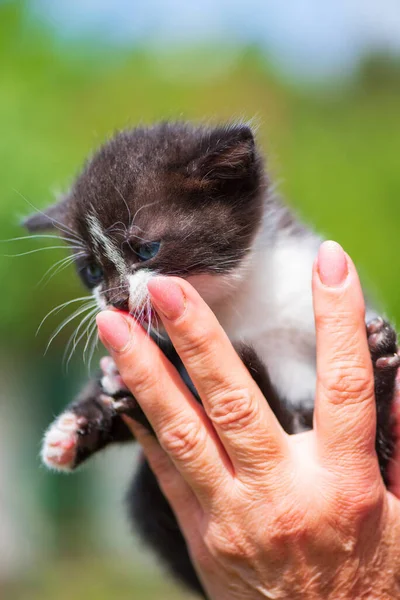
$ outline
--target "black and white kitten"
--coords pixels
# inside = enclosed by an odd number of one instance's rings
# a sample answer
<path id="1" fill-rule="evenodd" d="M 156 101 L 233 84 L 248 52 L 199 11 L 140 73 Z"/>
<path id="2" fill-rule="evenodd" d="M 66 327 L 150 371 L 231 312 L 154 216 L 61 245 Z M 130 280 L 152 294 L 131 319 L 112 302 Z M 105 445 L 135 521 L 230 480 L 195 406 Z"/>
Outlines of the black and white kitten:
<path id="1" fill-rule="evenodd" d="M 185 123 L 162 123 L 149 128 L 138 128 L 120 133 L 108 142 L 89 160 L 66 197 L 43 213 L 32 215 L 25 223 L 30 232 L 56 228 L 74 249 L 78 271 L 102 310 L 110 305 L 143 317 L 147 323 L 152 322 L 146 283 L 156 274 L 181 276 L 190 281 L 213 310 L 286 431 L 292 433 L 311 427 L 316 378 L 314 323 L 311 292 L 311 271 L 321 238 L 300 224 L 280 201 L 268 192 L 268 180 L 250 127 L 242 124 L 214 128 L 198 127 Z M 125 390 L 111 359 L 103 361 L 103 374 L 88 384 L 75 402 L 51 425 L 44 438 L 42 459 L 50 468 L 71 471 L 92 454 L 110 443 L 132 440 L 131 435 L 120 416 L 122 411 L 149 425 L 134 398 Z M 130 515 L 139 531 L 173 573 L 195 591 L 203 593 L 175 518 L 147 464 L 143 461 L 134 479 L 128 497 Z M 375 318 L 367 327 L 374 369 L 378 420 L 376 446 L 383 478 L 387 484 L 386 468 L 393 449 L 390 415 L 396 373 L 399 363 L 395 333 L 389 324 L 368 311 L 368 319 Z M 161 342 L 166 355 L 186 374 L 169 340 Z"/>

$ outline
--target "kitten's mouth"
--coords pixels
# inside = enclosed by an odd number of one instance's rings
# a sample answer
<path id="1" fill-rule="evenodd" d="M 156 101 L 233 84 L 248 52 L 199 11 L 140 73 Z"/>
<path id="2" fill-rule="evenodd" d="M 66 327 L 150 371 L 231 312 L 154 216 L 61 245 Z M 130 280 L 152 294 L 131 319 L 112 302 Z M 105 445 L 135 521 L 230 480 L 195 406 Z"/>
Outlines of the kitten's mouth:
<path id="1" fill-rule="evenodd" d="M 126 307 L 123 308 L 119 306 L 111 305 L 116 309 L 126 314 L 131 316 L 142 325 L 144 329 L 149 329 L 163 330 L 162 324 L 160 320 L 157 316 L 155 311 L 152 307 L 147 304 L 141 305 L 130 308 Z"/>
<path id="2" fill-rule="evenodd" d="M 145 301 L 145 303 L 131 307 L 128 313 L 133 317 L 141 324 L 146 327 L 147 326 L 157 326 L 157 317 L 155 311 L 149 303 Z"/>

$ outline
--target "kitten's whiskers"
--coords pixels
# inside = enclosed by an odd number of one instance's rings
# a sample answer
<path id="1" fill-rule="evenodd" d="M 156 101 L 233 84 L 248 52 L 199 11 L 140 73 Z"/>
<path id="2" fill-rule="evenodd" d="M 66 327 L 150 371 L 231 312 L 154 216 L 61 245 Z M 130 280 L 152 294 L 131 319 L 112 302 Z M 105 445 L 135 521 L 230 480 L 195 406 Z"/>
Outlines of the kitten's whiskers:
<path id="1" fill-rule="evenodd" d="M 48 343 L 44 354 L 46 354 L 50 346 L 53 341 L 66 325 L 74 319 L 84 313 L 93 308 L 93 300 L 83 306 L 79 307 L 75 312 L 64 320 L 56 329 L 53 333 Z"/>
<path id="2" fill-rule="evenodd" d="M 85 300 L 93 300 L 93 296 L 92 295 L 88 295 L 88 296 L 81 297 L 70 300 L 63 303 L 55 307 L 47 313 L 45 317 L 44 317 L 39 325 L 35 335 L 37 336 L 41 328 L 44 323 L 48 318 L 50 316 L 54 313 L 58 314 L 61 310 L 67 306 L 73 303 L 78 302 L 82 302 Z"/>
<path id="3" fill-rule="evenodd" d="M 12 255 L 4 255 L 5 257 L 9 257 L 11 258 L 24 256 L 32 254 L 46 250 L 63 249 L 67 249 L 67 246 L 63 246 L 59 245 L 61 246 L 46 246 L 21 253 Z M 83 248 L 76 246 L 69 246 L 70 248 L 78 250 L 80 250 Z"/>
<path id="4" fill-rule="evenodd" d="M 43 286 L 47 285 L 48 282 L 57 274 L 61 272 L 71 264 L 75 261 L 76 258 L 85 256 L 87 254 L 84 252 L 79 252 L 79 253 L 72 255 L 66 257 L 61 259 L 51 266 L 45 273 L 42 277 L 37 284 L 37 288 L 43 281 Z"/>
<path id="5" fill-rule="evenodd" d="M 78 347 L 79 343 L 87 333 L 93 322 L 92 320 L 100 311 L 98 307 L 94 306 L 88 314 L 84 316 L 69 339 L 65 349 L 63 360 L 65 362 L 66 368 L 68 371 L 68 366 L 77 347 Z M 88 320 L 89 322 L 85 329 L 79 334 L 84 325 Z M 72 349 L 70 351 L 71 345 Z M 66 360 L 67 354 L 68 358 Z"/>
<path id="6" fill-rule="evenodd" d="M 88 369 L 90 372 L 91 366 L 91 365 L 94 353 L 96 349 L 98 341 L 97 326 L 97 324 L 95 320 L 94 322 L 93 328 L 91 331 L 88 339 L 92 338 L 92 340 L 89 351 L 88 365 Z"/>
<path id="7" fill-rule="evenodd" d="M 29 240 L 36 239 L 55 239 L 73 243 L 77 244 L 78 240 L 63 236 L 50 234 L 33 234 L 11 238 L 4 240 L 0 240 L 0 243 Z M 82 248 L 85 246 L 81 243 Z"/>

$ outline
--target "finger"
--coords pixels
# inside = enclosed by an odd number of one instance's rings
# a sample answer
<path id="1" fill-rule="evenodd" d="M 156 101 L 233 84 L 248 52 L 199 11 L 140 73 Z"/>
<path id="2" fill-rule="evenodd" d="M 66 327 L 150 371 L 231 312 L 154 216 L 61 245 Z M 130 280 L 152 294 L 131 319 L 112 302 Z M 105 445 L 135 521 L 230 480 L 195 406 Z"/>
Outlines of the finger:
<path id="1" fill-rule="evenodd" d="M 125 415 L 123 419 L 142 448 L 147 461 L 158 482 L 159 486 L 170 505 L 182 529 L 187 532 L 193 532 L 198 530 L 197 524 L 202 514 L 201 508 L 197 499 L 193 492 L 164 450 L 161 447 L 154 435 L 145 428 L 135 421 Z"/>
<path id="2" fill-rule="evenodd" d="M 156 277 L 149 282 L 148 287 L 153 302 L 168 334 L 185 366 L 202 400 L 205 410 L 226 450 L 236 471 L 253 476 L 257 470 L 265 474 L 266 469 L 275 467 L 287 453 L 287 437 L 249 373 L 239 358 L 226 334 L 218 322 L 214 314 L 197 292 L 189 283 L 181 279 L 170 277 Z"/>
<path id="3" fill-rule="evenodd" d="M 398 373 L 396 385 L 396 394 L 392 409 L 392 414 L 394 422 L 393 432 L 394 430 L 395 443 L 394 454 L 388 466 L 389 490 L 398 498 L 400 498 L 400 370 Z"/>
<path id="4" fill-rule="evenodd" d="M 203 503 L 209 503 L 225 484 L 230 474 L 231 467 L 229 460 L 202 409 L 190 392 L 171 363 L 167 359 L 160 349 L 132 317 L 115 311 L 104 311 L 98 315 L 97 320 L 100 338 L 107 347 L 117 366 L 119 373 L 139 404 L 152 426 L 162 447 L 168 454 L 175 465 Z"/>
<path id="5" fill-rule="evenodd" d="M 326 242 L 321 246 L 313 272 L 313 292 L 317 347 L 317 382 L 315 416 L 315 425 L 318 446 L 323 460 L 335 464 L 341 464 L 366 476 L 370 473 L 369 468 L 375 474 L 378 467 L 375 451 L 376 414 L 372 365 L 366 336 L 364 299 L 356 270 L 351 260 L 335 242 Z"/>

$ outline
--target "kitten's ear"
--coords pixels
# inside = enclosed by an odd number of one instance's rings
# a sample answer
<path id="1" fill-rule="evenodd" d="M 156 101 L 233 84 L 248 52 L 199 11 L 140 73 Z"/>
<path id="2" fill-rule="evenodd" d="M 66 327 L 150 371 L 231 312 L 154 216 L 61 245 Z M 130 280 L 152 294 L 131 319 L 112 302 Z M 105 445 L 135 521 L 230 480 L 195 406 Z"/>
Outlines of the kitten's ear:
<path id="1" fill-rule="evenodd" d="M 63 198 L 57 203 L 52 205 L 43 211 L 39 211 L 29 216 L 22 221 L 21 225 L 25 227 L 30 232 L 45 231 L 60 228 L 65 224 L 67 209 L 67 198 Z"/>
<path id="2" fill-rule="evenodd" d="M 237 125 L 213 131 L 208 141 L 207 148 L 203 156 L 195 162 L 194 170 L 202 176 L 203 181 L 230 180 L 244 179 L 251 175 L 255 166 L 256 160 L 256 152 L 253 134 L 249 126 L 245 125 Z"/>

